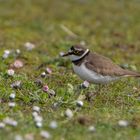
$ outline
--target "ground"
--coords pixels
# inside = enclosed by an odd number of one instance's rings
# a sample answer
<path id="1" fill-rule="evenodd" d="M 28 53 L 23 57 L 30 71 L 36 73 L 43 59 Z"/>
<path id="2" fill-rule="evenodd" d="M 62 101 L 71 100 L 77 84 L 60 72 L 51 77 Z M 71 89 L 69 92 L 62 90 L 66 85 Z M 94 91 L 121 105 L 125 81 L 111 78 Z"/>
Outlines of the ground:
<path id="1" fill-rule="evenodd" d="M 90 93 L 94 94 L 96 86 L 92 85 L 86 89 L 79 89 L 78 87 L 82 82 L 72 71 L 71 63 L 68 59 L 64 59 L 59 56 L 60 51 L 66 51 L 71 45 L 80 43 L 85 44 L 91 50 L 111 58 L 114 62 L 130 69 L 140 71 L 140 13 L 140 0 L 132 0 L 116 1 L 110 0 L 106 1 L 102 0 L 66 0 L 68 1 L 54 0 L 0 0 L 0 54 L 1 58 L 0 69 L 0 96 L 1 100 L 0 107 L 0 119 L 2 122 L 4 118 L 9 117 L 15 119 L 19 124 L 15 127 L 7 126 L 0 130 L 0 140 L 13 140 L 17 134 L 27 138 L 28 135 L 32 135 L 35 140 L 41 140 L 40 131 L 45 130 L 49 132 L 54 140 L 91 140 L 95 139 L 118 140 L 135 140 L 140 139 L 140 99 L 140 79 L 133 78 L 125 79 L 110 84 L 101 88 L 99 93 L 96 97 L 92 97 L 91 101 L 83 99 L 84 104 L 83 107 L 79 108 L 75 105 L 75 101 L 79 98 Z M 41 108 L 41 114 L 43 118 L 43 128 L 36 128 L 32 115 L 32 108 L 35 104 Z M 39 78 L 52 89 L 56 92 L 56 96 L 49 98 L 47 93 L 43 92 L 42 88 L 38 87 L 34 82 L 38 78 Z M 15 75 L 11 77 L 7 75 L 7 71 L 16 59 L 20 59 L 24 64 L 23 68 L 15 69 Z M 21 53 L 20 56 L 12 55 L 8 58 L 3 60 L 2 56 L 5 49 L 13 50 L 20 49 Z M 16 107 L 11 109 L 8 105 L 10 101 L 9 96 L 12 92 L 16 92 Z M 51 68 L 52 74 L 48 75 L 47 78 L 40 78 L 40 75 L 46 67 Z M 30 42 L 34 43 L 36 47 L 31 51 L 27 51 L 24 46 L 25 42 Z M 17 80 L 21 81 L 22 85 L 20 89 L 13 89 L 10 85 Z M 71 119 L 67 119 L 64 114 L 67 108 L 72 110 L 74 115 Z M 118 120 L 126 120 L 130 124 L 126 127 L 122 127 L 118 126 Z M 49 127 L 49 123 L 53 120 L 57 121 L 58 127 L 54 130 Z M 89 132 L 88 127 L 92 125 L 96 128 L 96 132 Z M 83 121 L 79 121 L 79 116 L 83 116 Z M 53 107 L 54 103 L 60 104 L 55 108 Z M 40 64 L 44 64 L 40 68 Z"/>

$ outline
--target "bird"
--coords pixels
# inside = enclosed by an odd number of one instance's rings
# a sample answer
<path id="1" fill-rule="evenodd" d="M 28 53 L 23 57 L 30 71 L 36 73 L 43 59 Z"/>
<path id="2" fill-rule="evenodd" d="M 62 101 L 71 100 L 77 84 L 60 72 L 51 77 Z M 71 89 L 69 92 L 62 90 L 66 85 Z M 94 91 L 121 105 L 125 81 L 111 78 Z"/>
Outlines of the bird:
<path id="1" fill-rule="evenodd" d="M 62 57 L 64 57 L 68 56 L 72 62 L 74 71 L 81 79 L 90 83 L 103 85 L 101 84 L 107 84 L 125 77 L 140 77 L 140 73 L 138 72 L 137 72 L 122 68 L 122 67 L 116 64 L 109 58 L 94 52 L 92 52 L 84 46 L 77 44 L 79 45 L 74 45 L 69 48 L 68 52 L 67 52 L 62 55 Z"/>

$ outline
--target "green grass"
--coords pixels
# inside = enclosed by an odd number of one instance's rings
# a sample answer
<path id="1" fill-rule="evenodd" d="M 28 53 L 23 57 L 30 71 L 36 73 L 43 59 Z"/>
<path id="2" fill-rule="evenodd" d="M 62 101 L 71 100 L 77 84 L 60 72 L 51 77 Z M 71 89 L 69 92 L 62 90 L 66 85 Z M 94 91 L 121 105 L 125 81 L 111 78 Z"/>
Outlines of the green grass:
<path id="1" fill-rule="evenodd" d="M 41 140 L 40 131 L 45 130 L 49 131 L 53 140 L 91 140 L 95 139 L 112 140 L 138 140 L 140 137 L 139 130 L 140 132 L 140 101 L 138 100 L 140 92 L 140 80 L 132 78 L 119 81 L 111 84 L 102 88 L 99 95 L 90 102 L 84 99 L 84 106 L 78 111 L 74 102 L 77 98 L 79 91 L 77 88 L 82 81 L 73 73 L 70 60 L 59 57 L 59 52 L 68 50 L 71 45 L 85 41 L 86 45 L 93 51 L 97 52 L 109 57 L 118 64 L 126 65 L 130 68 L 136 67 L 138 72 L 140 69 L 140 43 L 139 39 L 140 35 L 140 15 L 140 2 L 137 0 L 132 0 L 116 1 L 110 0 L 106 1 L 102 0 L 69 0 L 65 1 L 57 0 L 9 0 L 11 1 L 1 0 L 0 3 L 0 56 L 2 56 L 5 49 L 21 49 L 21 54 L 18 58 L 24 62 L 24 67 L 19 70 L 16 70 L 14 77 L 7 77 L 6 72 L 10 65 L 17 57 L 12 55 L 6 60 L 1 60 L 0 67 L 0 97 L 2 101 L 0 104 L 0 122 L 6 117 L 11 117 L 18 121 L 18 126 L 14 128 L 9 126 L 0 130 L 0 140 L 13 140 L 18 134 L 24 137 L 28 134 L 32 134 L 36 140 Z M 36 78 L 40 76 L 40 73 L 44 71 L 45 67 L 50 67 L 54 73 L 45 79 L 41 79 L 52 89 L 56 91 L 56 96 L 49 99 L 47 94 L 43 92 L 41 88 L 37 87 L 34 82 Z M 32 116 L 32 109 L 33 105 L 37 105 L 41 107 L 41 114 L 43 117 L 43 128 L 36 128 Z M 95 133 L 88 132 L 89 124 L 85 125 L 78 124 L 78 117 L 85 114 L 85 117 L 90 118 L 90 125 L 94 125 L 96 129 Z M 8 108 L 9 96 L 12 91 L 16 92 L 16 99 L 15 99 L 17 106 L 13 109 Z M 22 89 L 14 90 L 9 85 L 19 79 L 22 83 Z M 24 47 L 24 42 L 32 42 L 36 45 L 35 49 L 29 52 Z M 67 108 L 69 108 L 74 112 L 74 116 L 71 120 L 67 120 L 64 113 Z M 131 124 L 125 128 L 121 128 L 117 125 L 119 120 L 125 119 Z M 78 36 L 77 37 L 73 37 L 66 33 L 61 27 L 61 24 L 65 26 Z M 53 130 L 49 127 L 49 123 L 55 119 L 58 123 L 58 128 Z M 81 91 L 81 95 L 85 95 L 89 92 L 94 92 L 95 86 L 92 85 L 89 89 L 85 89 Z M 60 103 L 59 107 L 56 109 L 52 108 L 54 103 Z M 43 68 L 37 69 L 41 64 L 45 64 Z M 138 87 L 138 91 L 134 91 L 134 87 Z M 69 84 L 73 85 L 73 89 L 70 88 Z"/>

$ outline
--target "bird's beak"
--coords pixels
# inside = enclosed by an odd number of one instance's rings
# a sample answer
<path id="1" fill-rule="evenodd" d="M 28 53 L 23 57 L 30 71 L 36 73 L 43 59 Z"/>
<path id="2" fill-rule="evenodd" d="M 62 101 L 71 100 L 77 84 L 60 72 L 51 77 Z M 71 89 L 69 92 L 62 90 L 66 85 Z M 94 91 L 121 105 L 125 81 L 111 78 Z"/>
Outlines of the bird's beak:
<path id="1" fill-rule="evenodd" d="M 63 54 L 62 57 L 68 56 L 72 54 L 73 53 L 69 51 L 69 52 Z"/>

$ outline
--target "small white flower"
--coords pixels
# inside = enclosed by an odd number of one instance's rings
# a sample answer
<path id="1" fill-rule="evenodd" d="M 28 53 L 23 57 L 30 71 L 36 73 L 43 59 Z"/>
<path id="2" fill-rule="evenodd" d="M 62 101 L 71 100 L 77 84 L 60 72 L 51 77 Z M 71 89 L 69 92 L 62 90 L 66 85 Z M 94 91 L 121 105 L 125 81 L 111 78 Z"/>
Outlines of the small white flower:
<path id="1" fill-rule="evenodd" d="M 38 116 L 38 113 L 37 112 L 33 112 L 32 115 L 34 118 Z"/>
<path id="2" fill-rule="evenodd" d="M 91 132 L 95 132 L 96 130 L 94 126 L 89 126 L 88 130 Z"/>
<path id="3" fill-rule="evenodd" d="M 47 67 L 45 71 L 47 74 L 51 74 L 52 72 L 52 70 L 51 69 Z"/>
<path id="4" fill-rule="evenodd" d="M 82 89 L 83 88 L 88 88 L 89 86 L 89 82 L 85 81 L 81 84 Z"/>
<path id="5" fill-rule="evenodd" d="M 79 100 L 77 101 L 76 102 L 76 103 L 78 107 L 82 107 L 84 105 L 83 101 Z"/>
<path id="6" fill-rule="evenodd" d="M 24 140 L 35 140 L 34 134 L 32 133 L 28 133 L 24 135 Z"/>
<path id="7" fill-rule="evenodd" d="M 55 121 L 51 121 L 49 127 L 50 125 L 50 128 L 54 129 L 58 127 L 57 122 Z"/>
<path id="8" fill-rule="evenodd" d="M 62 57 L 65 53 L 64 52 L 60 52 L 59 55 Z"/>
<path id="9" fill-rule="evenodd" d="M 54 90 L 53 89 L 49 89 L 48 92 L 49 96 L 52 97 L 50 96 L 55 96 L 56 94 Z"/>
<path id="10" fill-rule="evenodd" d="M 5 127 L 5 123 L 1 122 L 0 123 L 0 128 L 4 128 Z"/>
<path id="11" fill-rule="evenodd" d="M 42 72 L 41 75 L 42 78 L 45 78 L 46 77 L 46 73 L 44 72 Z"/>
<path id="12" fill-rule="evenodd" d="M 53 108 L 57 108 L 59 105 L 58 101 L 57 103 L 56 101 L 53 105 Z"/>
<path id="13" fill-rule="evenodd" d="M 8 55 L 12 52 L 9 50 L 4 50 L 4 54 L 8 54 Z"/>
<path id="14" fill-rule="evenodd" d="M 28 50 L 26 51 L 30 51 L 34 49 L 35 47 L 35 45 L 33 43 L 27 42 L 24 44 L 24 47 Z"/>
<path id="15" fill-rule="evenodd" d="M 36 106 L 33 106 L 33 111 L 40 112 L 40 107 Z"/>
<path id="16" fill-rule="evenodd" d="M 73 117 L 73 112 L 69 109 L 68 108 L 65 112 L 66 117 L 71 118 Z"/>
<path id="17" fill-rule="evenodd" d="M 10 50 L 5 50 L 3 55 L 2 58 L 4 59 L 8 58 L 11 52 Z"/>
<path id="18" fill-rule="evenodd" d="M 21 88 L 21 81 L 16 81 L 10 85 L 12 86 L 11 87 L 16 89 Z"/>
<path id="19" fill-rule="evenodd" d="M 17 68 L 22 68 L 24 64 L 23 63 L 21 60 L 15 60 L 15 62 L 13 64 L 14 67 Z"/>
<path id="20" fill-rule="evenodd" d="M 40 135 L 44 138 L 48 139 L 52 137 L 51 136 L 49 132 L 47 131 L 42 130 L 40 133 Z"/>
<path id="21" fill-rule="evenodd" d="M 3 54 L 2 58 L 4 59 L 8 58 L 9 55 L 7 54 Z"/>
<path id="22" fill-rule="evenodd" d="M 2 121 L 5 121 L 3 122 L 9 125 L 14 126 L 14 127 L 17 126 L 18 122 L 12 119 L 7 117 L 8 118 L 6 118 Z"/>
<path id="23" fill-rule="evenodd" d="M 41 128 L 42 126 L 42 122 L 36 122 L 36 127 Z"/>
<path id="24" fill-rule="evenodd" d="M 11 106 L 11 108 L 16 106 L 16 103 L 14 102 L 9 102 L 8 104 L 10 108 Z"/>
<path id="25" fill-rule="evenodd" d="M 23 140 L 23 137 L 20 135 L 16 135 L 14 140 Z"/>
<path id="26" fill-rule="evenodd" d="M 49 88 L 47 84 L 46 83 L 43 87 L 43 91 L 46 92 L 48 92 Z"/>
<path id="27" fill-rule="evenodd" d="M 8 71 L 7 69 L 7 73 L 9 76 L 13 76 L 15 72 L 13 69 L 9 69 Z"/>
<path id="28" fill-rule="evenodd" d="M 11 99 L 15 99 L 16 96 L 15 93 L 11 93 L 9 97 Z"/>
<path id="29" fill-rule="evenodd" d="M 127 122 L 129 121 L 123 120 L 119 120 L 118 123 L 119 126 L 123 127 L 127 127 L 129 123 Z"/>
<path id="30" fill-rule="evenodd" d="M 21 53 L 20 49 L 16 49 L 16 53 L 19 54 Z"/>
<path id="31" fill-rule="evenodd" d="M 34 119 L 35 122 L 42 122 L 43 120 L 43 118 L 42 117 L 38 115 L 38 117 L 37 115 Z"/>

